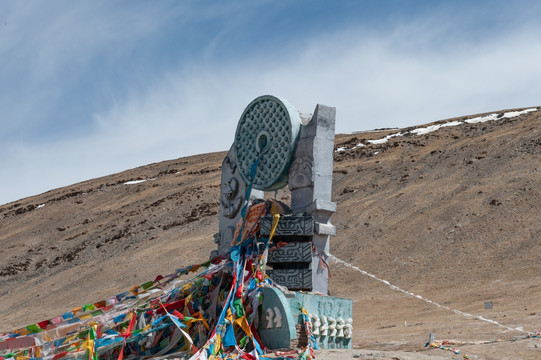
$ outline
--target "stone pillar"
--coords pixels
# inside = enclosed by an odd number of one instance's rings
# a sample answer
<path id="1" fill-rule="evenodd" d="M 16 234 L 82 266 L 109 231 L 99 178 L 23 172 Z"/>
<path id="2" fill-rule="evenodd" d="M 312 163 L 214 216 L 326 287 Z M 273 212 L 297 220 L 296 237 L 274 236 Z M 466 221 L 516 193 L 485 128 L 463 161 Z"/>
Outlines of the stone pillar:
<path id="1" fill-rule="evenodd" d="M 218 245 L 218 250 L 211 253 L 211 258 L 217 255 L 222 255 L 226 253 L 230 250 L 236 225 L 241 217 L 241 210 L 245 203 L 245 194 L 247 185 L 243 180 L 240 174 L 235 155 L 235 146 L 233 145 L 224 159 L 222 163 L 221 190 L 219 214 L 220 214 L 219 223 L 219 232 L 215 234 L 215 241 Z M 252 201 L 257 198 L 263 198 L 264 194 L 261 190 L 252 189 L 249 201 Z"/>
<path id="2" fill-rule="evenodd" d="M 332 187 L 333 159 L 336 108 L 318 104 L 310 122 L 301 128 L 293 163 L 290 168 L 288 185 L 291 192 L 291 206 L 292 212 L 297 213 L 303 212 L 314 217 L 314 234 L 312 239 L 315 250 L 312 254 L 312 284 L 314 292 L 328 294 L 328 269 L 326 265 L 329 248 L 330 236 L 336 235 L 336 229 L 331 223 L 331 216 L 336 210 L 336 204 L 331 201 Z"/>

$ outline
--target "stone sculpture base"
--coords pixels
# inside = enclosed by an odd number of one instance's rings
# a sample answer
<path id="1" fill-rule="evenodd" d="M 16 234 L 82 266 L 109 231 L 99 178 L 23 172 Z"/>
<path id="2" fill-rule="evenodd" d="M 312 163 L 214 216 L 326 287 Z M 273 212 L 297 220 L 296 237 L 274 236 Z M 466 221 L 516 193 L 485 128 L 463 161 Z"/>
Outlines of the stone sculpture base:
<path id="1" fill-rule="evenodd" d="M 272 245 L 277 245 L 279 242 L 288 244 L 273 250 L 268 253 L 267 264 L 270 268 L 267 273 L 272 280 L 282 286 L 286 287 L 290 290 L 297 290 L 310 291 L 313 289 L 312 282 L 313 277 L 312 264 L 313 253 L 312 250 L 313 245 L 312 240 L 314 233 L 314 218 L 311 216 L 297 215 L 283 215 L 278 223 Z M 261 226 L 260 235 L 269 238 L 273 220 L 272 216 L 266 216 L 261 219 Z"/>
<path id="2" fill-rule="evenodd" d="M 301 305 L 309 314 L 312 334 L 318 347 L 322 349 L 351 349 L 352 321 L 352 300 L 303 292 L 283 292 L 277 289 L 268 287 L 263 289 L 263 302 L 257 327 L 259 334 L 264 345 L 272 350 L 281 349 L 303 348 L 308 345 L 306 326 L 301 315 Z"/>

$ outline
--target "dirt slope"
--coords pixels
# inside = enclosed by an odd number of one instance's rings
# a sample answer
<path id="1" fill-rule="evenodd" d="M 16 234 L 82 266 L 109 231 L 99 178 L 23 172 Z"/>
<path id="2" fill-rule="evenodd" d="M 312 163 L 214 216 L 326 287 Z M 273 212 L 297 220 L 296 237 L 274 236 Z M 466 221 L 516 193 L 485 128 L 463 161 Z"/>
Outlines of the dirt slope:
<path id="1" fill-rule="evenodd" d="M 404 352 L 421 351 L 424 357 L 459 358 L 455 354 L 437 349 L 427 350 L 422 347 L 432 331 L 440 340 L 457 340 L 462 351 L 477 359 L 524 358 L 541 358 L 541 343 L 535 339 L 482 344 L 478 342 L 499 339 L 510 340 L 525 333 L 507 329 L 521 327 L 527 332 L 541 329 L 541 141 L 541 114 L 540 110 L 514 117 L 470 124 L 463 121 L 474 116 L 446 120 L 422 126 L 449 124 L 460 120 L 460 125 L 443 127 L 427 134 L 415 134 L 414 128 L 376 131 L 336 136 L 333 199 L 339 206 L 333 220 L 339 234 L 332 242 L 331 251 L 336 257 L 395 285 L 446 307 L 441 308 L 394 290 L 382 283 L 337 263 L 331 264 L 331 290 L 333 295 L 352 298 L 354 302 L 354 347 L 396 352 L 370 357 L 370 352 L 348 352 L 347 356 L 362 358 L 407 358 Z M 105 177 L 91 180 L 0 206 L 0 332 L 55 316 L 78 306 L 105 298 L 183 266 L 204 261 L 215 247 L 212 236 L 217 230 L 222 152 L 195 156 L 153 164 Z M 457 314 L 451 308 L 493 320 L 502 326 Z M 401 132 L 384 143 L 372 144 L 367 142 Z M 327 352 L 322 356 L 329 359 L 344 356 Z M 483 309 L 487 301 L 493 301 L 493 310 Z M 279 198 L 288 201 L 287 191 L 280 191 Z"/>

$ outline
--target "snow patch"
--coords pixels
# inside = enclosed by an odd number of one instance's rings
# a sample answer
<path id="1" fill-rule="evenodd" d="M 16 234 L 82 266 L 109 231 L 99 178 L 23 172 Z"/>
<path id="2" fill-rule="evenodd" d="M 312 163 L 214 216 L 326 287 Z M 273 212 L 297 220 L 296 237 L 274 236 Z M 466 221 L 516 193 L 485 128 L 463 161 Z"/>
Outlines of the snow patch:
<path id="1" fill-rule="evenodd" d="M 496 113 L 491 114 L 481 117 L 472 118 L 472 119 L 465 120 L 466 123 L 470 123 L 470 124 L 496 120 L 503 118 L 511 118 L 519 116 L 533 111 L 537 111 L 539 109 L 535 108 L 529 108 L 531 109 L 527 109 L 520 111 L 515 111 L 507 112 L 500 116 Z"/>
<path id="2" fill-rule="evenodd" d="M 349 149 L 346 147 L 341 147 L 336 149 L 335 152 L 341 152 L 347 150 L 352 150 L 359 147 L 363 147 L 367 145 L 364 145 L 366 144 L 361 143 L 357 144 L 351 148 Z"/>
<path id="3" fill-rule="evenodd" d="M 411 131 L 411 133 L 418 135 L 426 134 L 440 129 L 441 127 L 441 125 L 433 125 L 423 128 L 418 128 Z"/>
<path id="4" fill-rule="evenodd" d="M 134 180 L 125 182 L 124 185 L 131 185 L 143 183 L 143 182 L 156 180 L 156 178 L 150 178 L 152 179 L 138 180 Z"/>
<path id="5" fill-rule="evenodd" d="M 400 132 L 398 133 L 392 134 L 385 137 L 381 139 L 373 140 L 366 141 L 372 144 L 382 144 L 388 142 L 388 140 L 394 137 L 402 136 L 404 135 Z"/>
<path id="6" fill-rule="evenodd" d="M 35 208 L 38 209 L 39 209 L 45 206 L 45 204 L 40 204 Z"/>
<path id="7" fill-rule="evenodd" d="M 465 120 L 465 123 L 473 124 L 476 123 L 480 123 L 497 119 L 498 114 L 494 113 L 486 116 L 473 118 L 471 119 Z"/>
<path id="8" fill-rule="evenodd" d="M 508 118 L 514 117 L 527 113 L 538 110 L 538 108 L 529 108 L 531 109 L 527 109 L 520 111 L 514 111 L 505 113 L 503 117 Z"/>
<path id="9" fill-rule="evenodd" d="M 484 116 L 469 119 L 462 121 L 453 121 L 441 124 L 437 124 L 411 130 L 410 133 L 416 135 L 424 135 L 439 130 L 440 128 L 447 127 L 458 126 L 467 123 L 471 124 L 497 120 L 504 118 L 513 118 L 530 112 L 539 110 L 537 107 L 523 110 L 506 112 L 502 115 L 495 113 Z M 368 143 L 373 144 L 383 144 L 389 141 L 391 138 L 406 135 L 403 133 L 399 132 L 397 133 L 388 135 L 381 139 L 367 140 Z M 345 147 L 337 148 L 336 152 L 341 152 L 349 149 Z M 353 149 L 367 145 L 360 143 L 350 149 Z"/>
<path id="10" fill-rule="evenodd" d="M 418 128 L 411 131 L 412 134 L 421 135 L 429 133 L 435 131 L 439 130 L 440 128 L 447 127 L 451 127 L 460 125 L 463 122 L 459 121 L 453 121 L 448 123 L 432 125 L 424 128 Z"/>

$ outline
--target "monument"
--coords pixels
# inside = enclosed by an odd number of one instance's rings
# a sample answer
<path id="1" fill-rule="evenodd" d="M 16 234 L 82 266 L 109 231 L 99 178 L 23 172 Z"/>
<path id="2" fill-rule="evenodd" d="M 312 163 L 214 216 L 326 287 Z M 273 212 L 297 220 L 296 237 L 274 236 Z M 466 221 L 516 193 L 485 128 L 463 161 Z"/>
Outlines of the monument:
<path id="1" fill-rule="evenodd" d="M 222 164 L 219 231 L 214 237 L 218 247 L 214 254 L 227 255 L 235 241 L 235 231 L 245 215 L 246 207 L 253 202 L 264 198 L 264 193 L 288 187 L 291 192 L 290 211 L 282 215 L 273 232 L 273 217 L 269 215 L 260 218 L 259 247 L 261 252 L 270 247 L 274 250 L 268 252 L 266 273 L 276 283 L 292 291 L 281 291 L 271 288 L 265 290 L 262 315 L 259 325 L 262 340 L 268 348 L 287 348 L 294 339 L 301 342 L 303 324 L 299 304 L 308 311 L 307 319 L 316 343 L 325 348 L 351 348 L 352 314 L 352 301 L 328 296 L 328 261 L 330 238 L 337 233 L 331 222 L 331 216 L 336 210 L 336 204 L 331 201 L 333 157 L 335 129 L 335 108 L 317 104 L 312 116 L 305 116 L 284 99 L 268 95 L 255 98 L 245 109 L 237 126 L 234 142 Z M 271 237 L 272 232 L 274 236 L 270 244 L 264 241 Z"/>
<path id="2" fill-rule="evenodd" d="M 223 162 L 221 183 L 219 232 L 215 237 L 219 247 L 214 253 L 222 254 L 200 264 L 187 266 L 108 298 L 81 306 L 57 316 L 0 335 L 0 359 L 82 359 L 188 358 L 200 360 L 230 358 L 282 358 L 313 359 L 313 350 L 319 348 L 350 348 L 352 335 L 352 300 L 328 296 L 328 269 L 329 239 L 336 231 L 330 220 L 337 207 L 331 200 L 335 109 L 317 104 L 313 116 L 305 118 L 286 100 L 266 95 L 254 99 L 243 112 L 236 130 L 235 140 Z M 291 190 L 291 204 L 285 204 L 272 199 L 263 200 L 266 193 L 286 186 Z M 285 356 L 277 349 L 290 349 Z"/>

